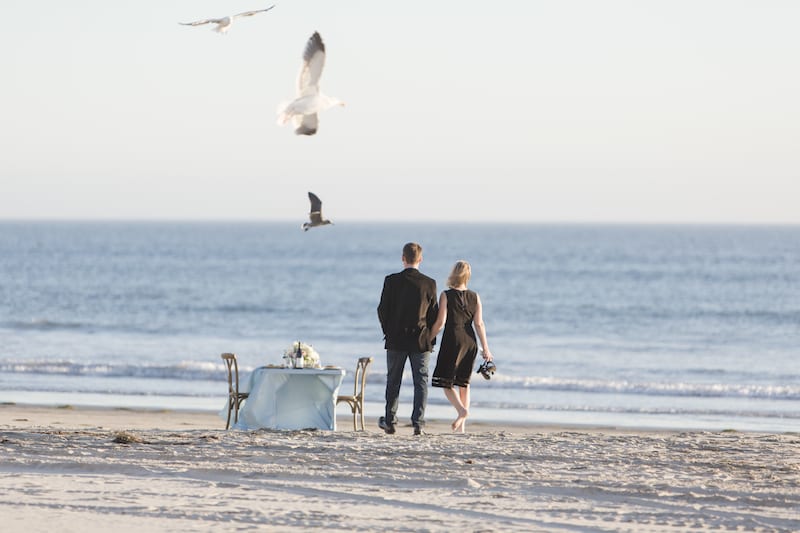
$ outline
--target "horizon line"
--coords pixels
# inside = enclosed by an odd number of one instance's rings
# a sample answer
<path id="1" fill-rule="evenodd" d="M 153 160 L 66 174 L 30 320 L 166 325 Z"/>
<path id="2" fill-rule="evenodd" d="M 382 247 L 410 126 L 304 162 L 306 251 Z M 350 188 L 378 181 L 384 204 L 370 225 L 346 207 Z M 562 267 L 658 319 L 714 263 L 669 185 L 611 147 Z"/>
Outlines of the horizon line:
<path id="1" fill-rule="evenodd" d="M 689 221 L 667 220 L 549 220 L 469 220 L 419 219 L 415 220 L 391 219 L 343 219 L 339 218 L 333 225 L 346 223 L 355 225 L 372 224 L 432 224 L 499 225 L 503 224 L 514 225 L 567 225 L 630 226 L 800 226 L 800 221 Z M 0 217 L 0 223 L 159 223 L 228 223 L 298 224 L 302 222 L 298 219 L 274 218 L 202 218 L 196 217 L 170 218 L 98 217 L 77 218 L 47 217 Z"/>

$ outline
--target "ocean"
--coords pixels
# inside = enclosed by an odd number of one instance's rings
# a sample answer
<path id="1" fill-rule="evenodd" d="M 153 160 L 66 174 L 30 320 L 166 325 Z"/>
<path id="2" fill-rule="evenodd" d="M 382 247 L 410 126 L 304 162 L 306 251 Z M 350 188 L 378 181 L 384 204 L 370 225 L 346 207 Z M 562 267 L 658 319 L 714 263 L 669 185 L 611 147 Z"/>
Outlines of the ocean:
<path id="1" fill-rule="evenodd" d="M 226 384 L 221 352 L 236 352 L 244 374 L 260 365 L 281 363 L 284 350 L 297 339 L 313 345 L 325 363 L 353 370 L 358 356 L 374 355 L 367 386 L 367 416 L 381 414 L 385 379 L 385 353 L 376 311 L 384 275 L 401 270 L 402 245 L 411 240 L 423 244 L 422 271 L 436 279 L 441 291 L 453 262 L 464 258 L 472 264 L 470 288 L 480 293 L 489 341 L 499 371 L 489 381 L 476 374 L 472 382 L 472 417 L 485 421 L 673 429 L 785 432 L 800 430 L 800 226 L 387 223 L 344 222 L 303 232 L 297 222 L 0 222 L 0 402 L 220 411 L 225 406 Z M 429 390 L 428 417 L 449 419 L 456 416 L 439 389 Z M 401 394 L 400 422 L 410 417 L 412 388 L 407 374 Z M 336 410 L 343 422 L 351 415 L 344 404 Z M 347 373 L 341 390 L 352 389 L 352 373 Z"/>

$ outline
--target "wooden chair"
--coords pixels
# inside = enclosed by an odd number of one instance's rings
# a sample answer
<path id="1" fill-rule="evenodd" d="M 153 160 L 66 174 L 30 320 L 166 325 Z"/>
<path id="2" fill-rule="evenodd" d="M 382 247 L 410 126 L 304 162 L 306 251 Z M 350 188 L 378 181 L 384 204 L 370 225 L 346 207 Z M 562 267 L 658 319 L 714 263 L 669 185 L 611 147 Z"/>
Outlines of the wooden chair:
<path id="1" fill-rule="evenodd" d="M 226 430 L 230 428 L 231 413 L 234 412 L 234 423 L 238 422 L 238 413 L 242 402 L 248 398 L 248 393 L 239 392 L 239 376 L 237 359 L 235 354 L 231 353 L 224 353 L 220 355 L 227 367 L 228 395 L 228 410 L 226 426 Z"/>
<path id="2" fill-rule="evenodd" d="M 362 357 L 358 359 L 354 379 L 354 390 L 353 395 L 338 395 L 336 403 L 337 405 L 341 402 L 347 403 L 350 407 L 353 414 L 353 421 L 354 431 L 358 431 L 357 424 L 357 420 L 360 416 L 361 430 L 365 429 L 364 406 L 364 394 L 368 367 L 374 361 L 373 357 Z"/>

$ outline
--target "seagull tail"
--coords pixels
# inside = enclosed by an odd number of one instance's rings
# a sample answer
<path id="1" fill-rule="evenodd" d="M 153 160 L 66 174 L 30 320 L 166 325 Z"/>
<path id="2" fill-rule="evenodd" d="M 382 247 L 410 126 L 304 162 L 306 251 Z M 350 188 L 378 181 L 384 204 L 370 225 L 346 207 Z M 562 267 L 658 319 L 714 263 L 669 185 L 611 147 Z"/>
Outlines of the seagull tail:
<path id="1" fill-rule="evenodd" d="M 281 113 L 278 117 L 276 123 L 280 126 L 286 125 L 290 120 L 292 116 L 286 113 Z"/>
<path id="2" fill-rule="evenodd" d="M 284 102 L 279 105 L 277 109 L 278 116 L 277 120 L 277 124 L 281 126 L 285 125 L 291 120 L 292 116 L 289 112 L 289 107 L 292 102 Z"/>

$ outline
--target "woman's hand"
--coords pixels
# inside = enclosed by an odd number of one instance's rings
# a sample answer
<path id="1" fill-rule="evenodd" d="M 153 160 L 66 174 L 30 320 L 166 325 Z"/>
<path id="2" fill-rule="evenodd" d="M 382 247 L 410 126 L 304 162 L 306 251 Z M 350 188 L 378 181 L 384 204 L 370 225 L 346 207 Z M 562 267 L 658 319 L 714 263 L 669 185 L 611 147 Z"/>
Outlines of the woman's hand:
<path id="1" fill-rule="evenodd" d="M 481 349 L 481 354 L 484 360 L 487 361 L 492 361 L 493 357 L 490 351 L 485 349 L 483 349 L 482 351 Z"/>

